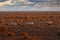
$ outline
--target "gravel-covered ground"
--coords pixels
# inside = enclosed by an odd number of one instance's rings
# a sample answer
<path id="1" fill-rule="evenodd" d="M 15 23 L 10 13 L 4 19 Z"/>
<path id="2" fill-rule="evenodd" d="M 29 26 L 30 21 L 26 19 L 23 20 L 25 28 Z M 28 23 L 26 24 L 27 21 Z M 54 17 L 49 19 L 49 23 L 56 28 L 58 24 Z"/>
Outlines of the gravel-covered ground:
<path id="1" fill-rule="evenodd" d="M 60 12 L 0 12 L 0 40 L 60 40 L 60 13 L 59 15 Z"/>

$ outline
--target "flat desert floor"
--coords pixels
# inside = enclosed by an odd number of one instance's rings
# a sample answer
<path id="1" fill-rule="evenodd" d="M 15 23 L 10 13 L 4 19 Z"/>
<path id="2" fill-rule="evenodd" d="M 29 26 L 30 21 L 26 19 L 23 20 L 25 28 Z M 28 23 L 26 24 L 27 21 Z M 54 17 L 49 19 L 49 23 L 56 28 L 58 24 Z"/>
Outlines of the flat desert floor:
<path id="1" fill-rule="evenodd" d="M 0 12 L 0 40 L 60 40 L 60 12 Z"/>

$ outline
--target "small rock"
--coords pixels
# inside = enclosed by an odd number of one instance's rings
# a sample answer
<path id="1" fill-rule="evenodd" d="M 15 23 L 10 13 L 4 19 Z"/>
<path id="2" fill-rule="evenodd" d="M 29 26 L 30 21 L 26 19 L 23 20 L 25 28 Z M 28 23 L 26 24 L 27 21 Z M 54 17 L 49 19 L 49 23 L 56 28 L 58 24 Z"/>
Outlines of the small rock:
<path id="1" fill-rule="evenodd" d="M 52 24 L 54 22 L 50 21 L 45 22 L 48 24 Z"/>
<path id="2" fill-rule="evenodd" d="M 31 25 L 35 24 L 33 23 L 35 22 L 26 22 L 26 24 Z"/>

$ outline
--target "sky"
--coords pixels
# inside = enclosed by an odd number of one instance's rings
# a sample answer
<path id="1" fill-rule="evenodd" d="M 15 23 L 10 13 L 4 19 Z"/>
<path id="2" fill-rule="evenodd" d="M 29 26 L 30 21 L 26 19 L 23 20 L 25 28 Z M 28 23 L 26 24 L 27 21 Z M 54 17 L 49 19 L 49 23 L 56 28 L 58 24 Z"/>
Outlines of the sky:
<path id="1" fill-rule="evenodd" d="M 7 0 L 0 0 L 0 2 L 5 2 Z"/>
<path id="2" fill-rule="evenodd" d="M 46 1 L 44 0 L 30 0 L 29 1 L 33 2 L 37 2 Z M 0 2 L 3 2 L 8 0 L 0 0 Z"/>
<path id="3" fill-rule="evenodd" d="M 46 11 L 44 10 L 48 11 L 49 9 L 49 11 L 53 8 L 55 10 L 59 10 L 60 8 L 60 6 L 56 7 L 48 7 L 44 5 L 42 6 L 39 4 L 42 2 L 48 1 L 46 0 L 0 0 L 0 11 Z M 52 9 L 52 11 L 53 11 L 53 10 Z"/>

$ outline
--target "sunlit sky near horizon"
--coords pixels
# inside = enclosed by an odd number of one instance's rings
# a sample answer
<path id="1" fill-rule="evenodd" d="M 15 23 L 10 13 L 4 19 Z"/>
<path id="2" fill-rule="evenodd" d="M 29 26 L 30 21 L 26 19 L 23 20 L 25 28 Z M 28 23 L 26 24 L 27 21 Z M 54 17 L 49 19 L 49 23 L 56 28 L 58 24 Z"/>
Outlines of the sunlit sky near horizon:
<path id="1" fill-rule="evenodd" d="M 56 8 L 53 7 L 42 7 L 40 4 L 40 2 L 44 2 L 49 0 L 0 0 L 0 11 L 39 11 L 44 10 L 42 11 L 47 10 L 51 10 L 53 8 L 54 10 L 58 9 L 56 10 L 60 9 L 60 7 L 54 7 Z M 53 1 L 55 0 L 51 0 L 49 1 Z M 43 4 L 43 6 L 44 6 L 44 5 Z"/>

